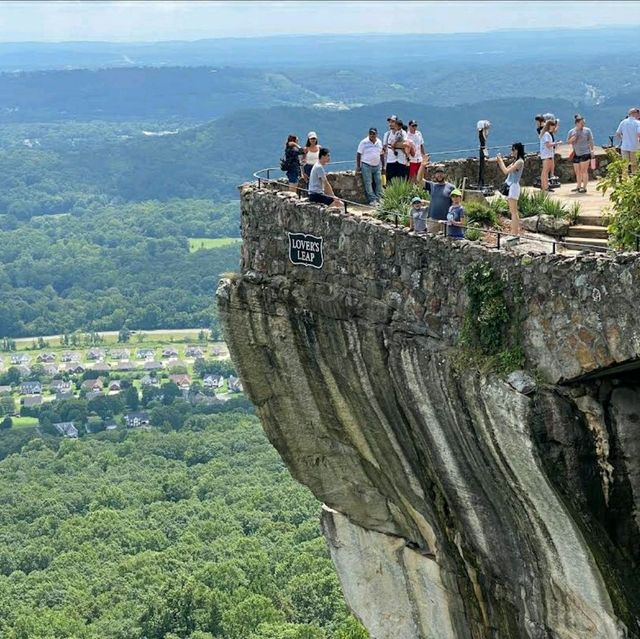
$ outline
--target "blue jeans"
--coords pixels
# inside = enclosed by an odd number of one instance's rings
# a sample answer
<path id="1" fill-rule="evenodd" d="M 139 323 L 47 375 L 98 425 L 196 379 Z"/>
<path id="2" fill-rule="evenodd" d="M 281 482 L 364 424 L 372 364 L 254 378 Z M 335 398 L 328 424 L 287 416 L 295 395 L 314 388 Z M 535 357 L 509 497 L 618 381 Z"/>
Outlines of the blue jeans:
<path id="1" fill-rule="evenodd" d="M 361 164 L 361 170 L 365 193 L 369 204 L 382 198 L 381 165 L 372 166 L 363 162 Z"/>

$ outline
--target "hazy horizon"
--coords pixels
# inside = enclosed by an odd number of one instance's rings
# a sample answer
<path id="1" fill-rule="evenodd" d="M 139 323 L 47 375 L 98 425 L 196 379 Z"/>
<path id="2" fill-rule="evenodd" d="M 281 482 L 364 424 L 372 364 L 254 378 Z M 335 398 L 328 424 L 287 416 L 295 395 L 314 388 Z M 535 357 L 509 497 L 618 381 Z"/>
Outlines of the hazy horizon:
<path id="1" fill-rule="evenodd" d="M 175 0 L 135 2 L 121 0 L 87 2 L 82 0 L 55 2 L 0 2 L 0 42 L 5 44 L 94 42 L 117 43 L 191 42 L 208 39 L 280 37 L 299 35 L 436 35 L 509 31 L 552 31 L 560 29 L 578 30 L 598 28 L 621 28 L 640 26 L 640 2 L 585 3 L 581 2 L 515 2 L 511 1 L 467 2 L 406 2 L 386 3 L 355 1 L 226 2 Z M 399 25 L 399 30 L 389 30 L 389 24 Z M 405 16 L 409 28 L 402 25 Z M 335 20 L 337 10 L 341 20 Z"/>

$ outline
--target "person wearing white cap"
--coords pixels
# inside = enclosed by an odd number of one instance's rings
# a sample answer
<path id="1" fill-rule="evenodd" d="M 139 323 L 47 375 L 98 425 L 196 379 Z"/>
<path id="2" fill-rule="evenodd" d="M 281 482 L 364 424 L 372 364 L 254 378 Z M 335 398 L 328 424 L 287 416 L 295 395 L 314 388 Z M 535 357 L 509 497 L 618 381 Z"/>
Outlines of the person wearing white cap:
<path id="1" fill-rule="evenodd" d="M 305 154 L 303 160 L 303 171 L 307 179 L 308 179 L 311 173 L 311 170 L 318 160 L 321 147 L 318 142 L 318 137 L 315 131 L 310 131 L 308 134 L 306 143 L 304 149 Z"/>
<path id="2" fill-rule="evenodd" d="M 622 141 L 621 146 L 621 152 L 622 156 L 627 162 L 625 166 L 627 171 L 630 164 L 630 171 L 632 175 L 636 173 L 638 158 L 638 153 L 640 150 L 640 108 L 634 107 L 628 110 L 628 117 L 622 120 L 618 126 L 615 136 Z"/>

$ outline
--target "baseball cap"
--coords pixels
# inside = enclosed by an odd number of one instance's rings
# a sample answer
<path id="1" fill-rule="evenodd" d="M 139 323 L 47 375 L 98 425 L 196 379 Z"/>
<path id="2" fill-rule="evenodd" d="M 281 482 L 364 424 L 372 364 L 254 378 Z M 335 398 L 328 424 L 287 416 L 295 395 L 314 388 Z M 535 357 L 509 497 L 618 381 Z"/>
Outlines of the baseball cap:
<path id="1" fill-rule="evenodd" d="M 369 133 L 376 133 L 376 134 L 378 133 L 377 128 L 373 127 L 369 128 Z"/>
<path id="2" fill-rule="evenodd" d="M 418 122 L 414 120 L 410 120 L 408 124 L 410 126 L 418 126 Z"/>
<path id="3" fill-rule="evenodd" d="M 411 200 L 411 204 L 418 203 L 418 202 L 422 202 L 422 200 L 421 198 L 416 196 Z"/>
<path id="4" fill-rule="evenodd" d="M 628 114 L 630 115 L 636 113 L 638 113 L 640 110 L 638 107 L 633 107 L 629 109 Z"/>
<path id="5" fill-rule="evenodd" d="M 462 197 L 462 192 L 458 189 L 454 189 L 451 193 L 450 195 L 453 197 L 454 196 L 458 196 Z"/>
<path id="6" fill-rule="evenodd" d="M 396 115 L 392 115 L 387 118 L 388 123 L 390 121 L 398 121 L 398 117 Z"/>
<path id="7" fill-rule="evenodd" d="M 307 136 L 308 140 L 309 139 L 313 138 L 318 139 L 316 132 L 312 131 L 310 131 Z"/>

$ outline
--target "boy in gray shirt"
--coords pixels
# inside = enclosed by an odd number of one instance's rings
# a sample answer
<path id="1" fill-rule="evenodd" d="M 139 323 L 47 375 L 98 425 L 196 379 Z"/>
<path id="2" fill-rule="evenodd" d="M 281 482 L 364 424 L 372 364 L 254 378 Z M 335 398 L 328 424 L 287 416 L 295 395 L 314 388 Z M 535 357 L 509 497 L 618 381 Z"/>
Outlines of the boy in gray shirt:
<path id="1" fill-rule="evenodd" d="M 411 207 L 409 211 L 409 229 L 418 233 L 424 233 L 426 230 L 426 225 L 428 213 L 428 210 L 426 206 L 427 202 L 418 197 L 414 197 L 411 201 Z"/>

